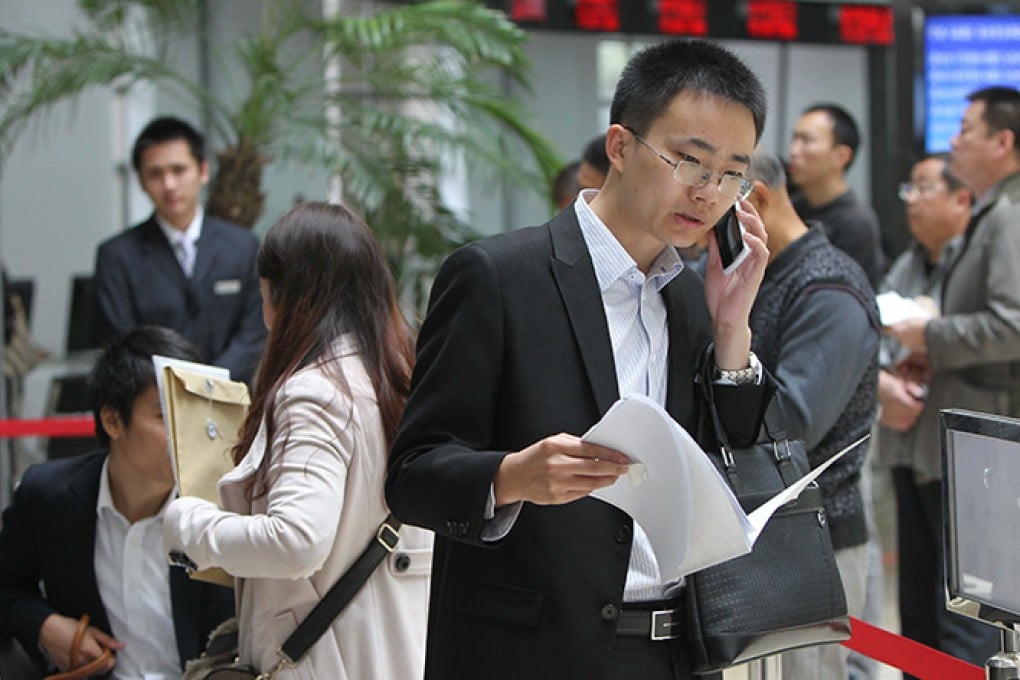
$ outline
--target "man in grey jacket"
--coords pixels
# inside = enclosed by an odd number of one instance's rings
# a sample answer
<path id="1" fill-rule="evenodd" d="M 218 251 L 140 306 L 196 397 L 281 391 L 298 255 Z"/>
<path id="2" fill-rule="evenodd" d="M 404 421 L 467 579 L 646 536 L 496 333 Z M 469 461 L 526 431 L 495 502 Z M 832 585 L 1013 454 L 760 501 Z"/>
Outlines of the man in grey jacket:
<path id="1" fill-rule="evenodd" d="M 1020 91 L 1010 87 L 989 87 L 970 93 L 959 131 L 952 139 L 951 168 L 977 195 L 961 255 L 943 283 L 941 316 L 930 319 L 910 319 L 891 326 L 887 331 L 912 353 L 910 360 L 921 378 L 930 373 L 928 400 L 917 426 L 918 437 L 912 462 L 915 484 L 941 480 L 941 448 L 938 410 L 957 407 L 1020 418 L 1020 266 L 1020 121 Z M 970 660 L 980 664 L 985 660 L 978 655 Z"/>

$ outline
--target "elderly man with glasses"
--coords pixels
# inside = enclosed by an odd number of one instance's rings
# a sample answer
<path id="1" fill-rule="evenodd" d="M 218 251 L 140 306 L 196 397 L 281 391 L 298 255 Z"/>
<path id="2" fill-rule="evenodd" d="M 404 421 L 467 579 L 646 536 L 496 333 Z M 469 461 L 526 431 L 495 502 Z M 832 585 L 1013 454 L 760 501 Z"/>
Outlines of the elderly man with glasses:
<path id="1" fill-rule="evenodd" d="M 943 523 L 941 509 L 943 489 L 941 480 L 926 472 L 936 463 L 941 464 L 940 449 L 929 448 L 940 436 L 937 405 L 926 400 L 930 378 L 926 371 L 912 370 L 909 354 L 891 335 L 883 338 L 879 387 L 880 415 L 877 440 L 883 464 L 891 468 L 897 508 L 899 571 L 898 599 L 902 634 L 912 639 L 981 666 L 998 648 L 999 635 L 994 628 L 946 610 L 942 542 Z M 908 226 L 915 241 L 893 264 L 880 289 L 921 301 L 934 314 L 938 314 L 944 282 L 961 254 L 974 200 L 973 193 L 951 169 L 949 153 L 926 156 L 913 165 L 910 181 L 899 186 L 899 196 L 905 203 Z"/>

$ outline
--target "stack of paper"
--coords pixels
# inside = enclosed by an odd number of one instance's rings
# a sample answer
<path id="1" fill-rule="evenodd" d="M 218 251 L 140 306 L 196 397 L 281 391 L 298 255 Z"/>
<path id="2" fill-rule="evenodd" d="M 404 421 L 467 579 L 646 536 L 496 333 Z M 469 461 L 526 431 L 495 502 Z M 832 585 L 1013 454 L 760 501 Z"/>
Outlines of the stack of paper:
<path id="1" fill-rule="evenodd" d="M 627 512 L 648 536 L 664 577 L 674 574 L 680 577 L 748 553 L 769 519 L 779 507 L 796 498 L 815 478 L 863 439 L 857 441 L 747 515 L 720 473 L 694 439 L 658 404 L 645 396 L 633 395 L 617 401 L 582 439 L 623 452 L 632 462 L 630 473 L 621 477 L 610 486 L 590 494 Z"/>

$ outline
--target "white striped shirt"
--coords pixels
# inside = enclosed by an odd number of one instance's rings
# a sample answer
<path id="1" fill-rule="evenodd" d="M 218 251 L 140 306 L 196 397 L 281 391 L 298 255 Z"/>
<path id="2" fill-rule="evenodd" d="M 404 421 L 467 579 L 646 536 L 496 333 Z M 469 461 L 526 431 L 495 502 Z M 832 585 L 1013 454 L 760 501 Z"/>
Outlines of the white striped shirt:
<path id="1" fill-rule="evenodd" d="M 684 265 L 679 255 L 671 245 L 667 245 L 650 267 L 648 276 L 642 273 L 633 259 L 587 203 L 597 194 L 597 190 L 586 190 L 581 192 L 574 205 L 584 239 L 591 257 L 603 303 L 613 352 L 619 395 L 643 394 L 665 407 L 669 342 L 666 309 L 661 290 L 682 271 Z M 634 536 L 624 594 L 625 602 L 664 598 L 668 587 L 675 585 L 676 580 L 664 584 L 647 535 L 635 521 Z"/>

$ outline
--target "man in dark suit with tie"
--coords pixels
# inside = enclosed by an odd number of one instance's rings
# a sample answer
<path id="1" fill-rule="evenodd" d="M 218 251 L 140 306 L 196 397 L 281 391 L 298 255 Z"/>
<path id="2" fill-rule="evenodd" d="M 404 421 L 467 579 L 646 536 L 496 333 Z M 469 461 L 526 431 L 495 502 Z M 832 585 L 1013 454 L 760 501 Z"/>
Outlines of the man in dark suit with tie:
<path id="1" fill-rule="evenodd" d="M 265 338 L 255 265 L 258 241 L 247 229 L 205 214 L 200 202 L 201 190 L 210 177 L 203 136 L 187 122 L 166 116 L 151 121 L 136 139 L 131 158 L 142 187 L 156 207 L 151 218 L 102 243 L 96 252 L 95 279 L 101 338 L 122 334 L 142 325 L 159 325 L 178 331 L 198 347 L 205 362 L 228 368 L 234 380 L 250 381 Z"/>
<path id="2" fill-rule="evenodd" d="M 755 439 L 773 384 L 750 352 L 749 314 L 768 256 L 762 224 L 750 203 L 740 200 L 737 213 L 746 228 L 750 257 L 726 276 L 713 238 L 705 280 L 685 269 L 675 249 L 695 244 L 749 188 L 743 175 L 764 126 L 765 98 L 759 79 L 730 52 L 701 41 L 671 41 L 637 53 L 622 74 L 612 106 L 605 150 L 612 164 L 602 190 L 588 190 L 549 223 L 479 241 L 455 252 L 439 271 L 419 339 L 410 395 L 391 453 L 386 491 L 391 508 L 401 520 L 436 531 L 426 666 L 428 680 L 679 679 L 689 675 L 684 648 L 683 586 L 678 574 L 660 573 L 646 533 L 622 511 L 587 495 L 612 483 L 628 468 L 623 454 L 579 440 L 619 396 L 640 393 L 656 400 L 706 447 L 711 447 L 703 393 L 695 378 L 704 361 L 730 441 L 739 446 Z"/>
<path id="3" fill-rule="evenodd" d="M 4 511 L 0 540 L 0 636 L 14 636 L 32 656 L 44 652 L 48 666 L 67 671 L 72 640 L 82 614 L 88 614 L 91 622 L 82 640 L 80 660 L 85 663 L 99 656 L 104 648 L 117 652 L 102 673 L 117 667 L 117 677 L 179 677 L 185 661 L 199 655 L 212 628 L 233 614 L 232 590 L 190 579 L 182 569 L 169 567 L 162 549 L 162 515 L 175 487 L 151 355 L 155 354 L 196 361 L 196 350 L 178 334 L 159 327 L 142 327 L 111 343 L 97 362 L 89 378 L 98 438 L 109 449 L 34 465 L 25 474 L 11 505 Z"/>

